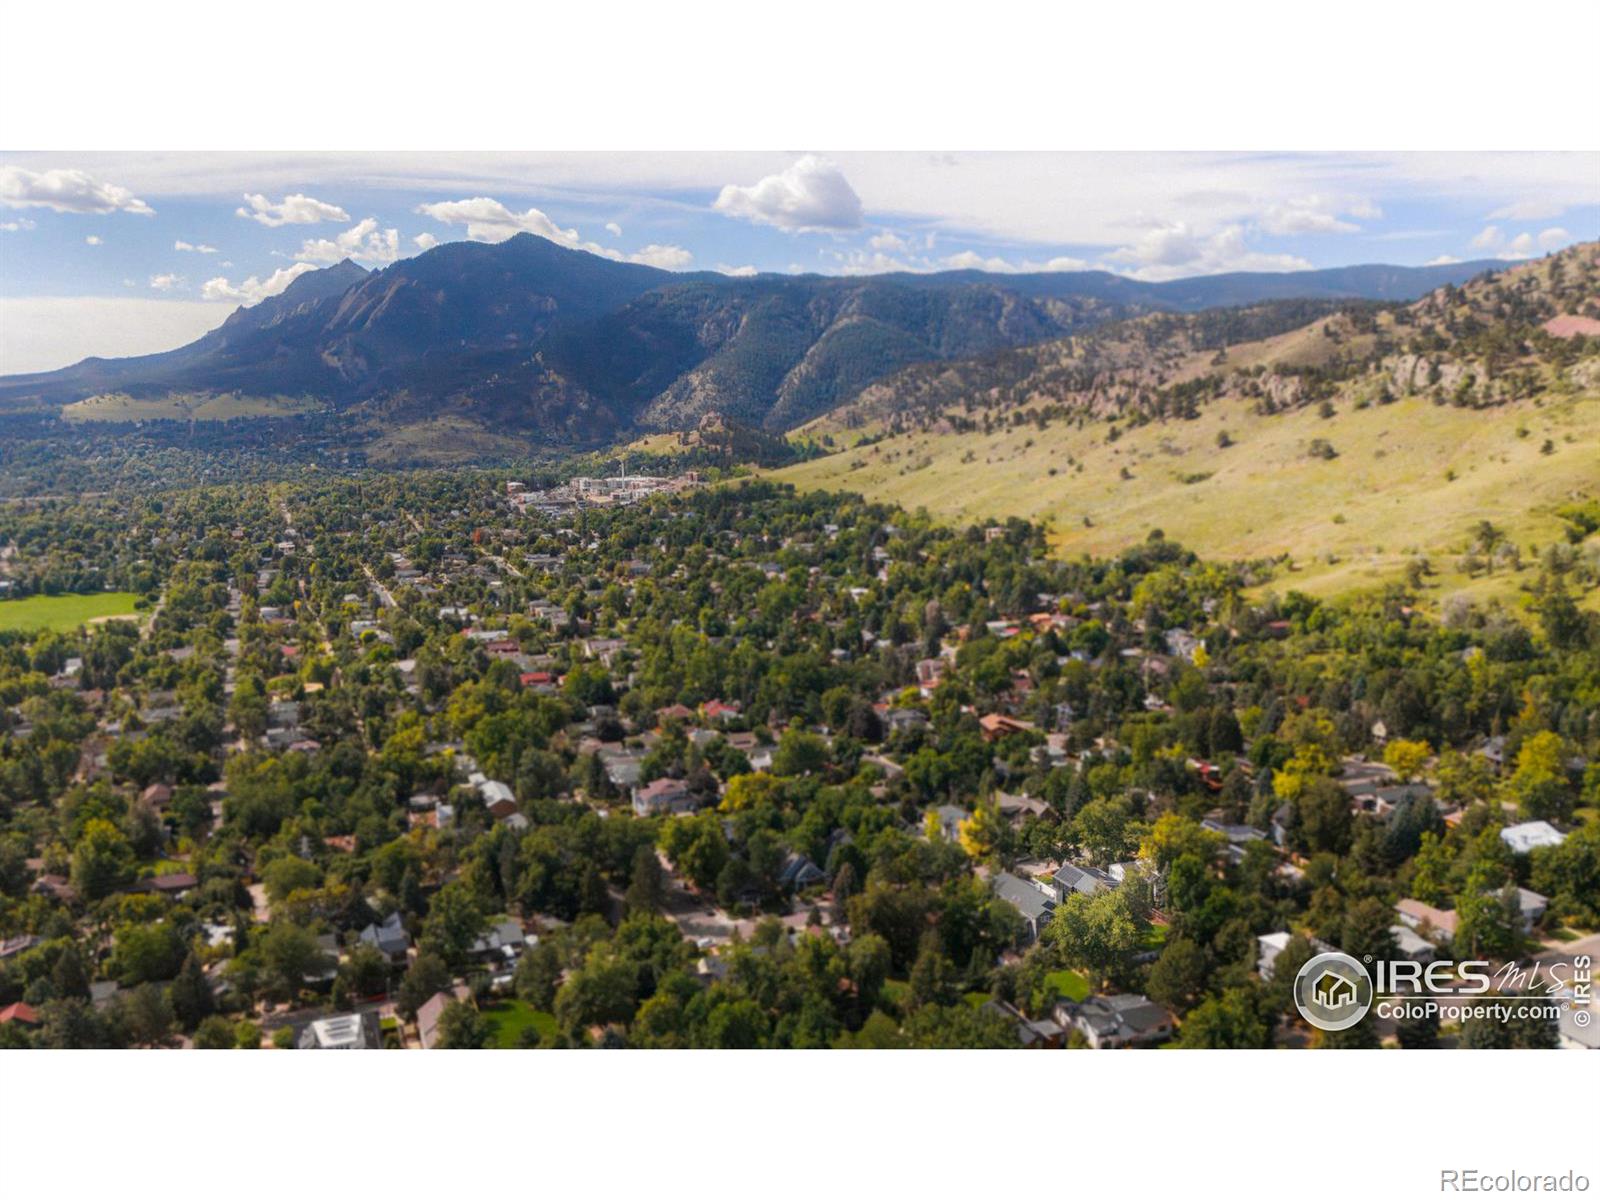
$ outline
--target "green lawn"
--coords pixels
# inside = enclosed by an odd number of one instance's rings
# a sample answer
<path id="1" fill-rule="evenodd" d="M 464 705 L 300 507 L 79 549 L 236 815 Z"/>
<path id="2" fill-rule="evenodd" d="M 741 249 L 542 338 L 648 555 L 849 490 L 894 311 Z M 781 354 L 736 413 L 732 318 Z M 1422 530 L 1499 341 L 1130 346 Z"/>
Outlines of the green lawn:
<path id="1" fill-rule="evenodd" d="M 15 600 L 0 601 L 0 631 L 16 630 L 29 631 L 44 629 L 71 631 L 92 620 L 110 617 L 136 617 L 135 605 L 140 599 L 138 594 L 130 592 L 106 592 L 90 594 L 37 595 Z"/>
<path id="2" fill-rule="evenodd" d="M 522 1031 L 530 1027 L 537 1029 L 542 1037 L 548 1038 L 556 1032 L 558 1027 L 555 1017 L 551 1013 L 535 1009 L 523 1000 L 511 999 L 497 1002 L 484 1008 L 482 1012 L 492 1031 L 492 1045 L 498 1048 L 512 1049 L 519 1047 Z"/>
<path id="3" fill-rule="evenodd" d="M 1044 977 L 1046 985 L 1060 996 L 1075 1003 L 1081 1002 L 1089 996 L 1090 988 L 1087 978 L 1075 971 L 1068 969 L 1053 971 Z"/>

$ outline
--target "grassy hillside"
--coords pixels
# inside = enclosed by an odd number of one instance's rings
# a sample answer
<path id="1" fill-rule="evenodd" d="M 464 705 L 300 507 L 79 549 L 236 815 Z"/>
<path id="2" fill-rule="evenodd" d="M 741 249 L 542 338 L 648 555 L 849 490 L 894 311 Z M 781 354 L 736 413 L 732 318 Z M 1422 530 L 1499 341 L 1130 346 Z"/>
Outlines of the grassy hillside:
<path id="1" fill-rule="evenodd" d="M 1408 306 L 1357 306 L 1286 326 L 1286 311 L 1269 307 L 1140 317 L 1079 336 L 960 362 L 918 366 L 891 376 L 797 434 L 816 445 L 848 448 L 779 473 L 799 485 L 846 488 L 962 521 L 1019 516 L 1048 521 L 1062 552 L 1113 553 L 1158 528 L 1208 557 L 1270 561 L 1271 585 L 1330 595 L 1401 577 L 1418 558 L 1431 565 L 1421 581 L 1434 597 L 1512 595 L 1539 549 L 1568 539 L 1560 507 L 1600 496 L 1600 346 L 1559 328 L 1600 312 L 1600 246 L 1586 244 L 1455 287 L 1445 287 Z M 1492 574 L 1480 568 L 1479 526 L 1488 520 L 1504 535 Z M 1592 581 L 1600 551 L 1591 523 L 1584 576 Z"/>
<path id="2" fill-rule="evenodd" d="M 1592 392 L 1562 399 L 1527 400 L 1490 409 L 1457 408 L 1414 395 L 1387 405 L 1340 405 L 1330 419 L 1311 408 L 1263 416 L 1245 399 L 1222 399 L 1204 407 L 1198 419 L 1156 422 L 1129 430 L 1113 442 L 1103 422 L 1017 426 L 988 434 L 914 431 L 774 472 L 796 486 L 852 490 L 959 521 L 1018 516 L 1049 521 L 1061 552 L 1112 553 L 1158 528 L 1204 555 L 1236 560 L 1290 555 L 1292 565 L 1277 569 L 1271 586 L 1327 595 L 1353 590 L 1398 577 L 1414 555 L 1428 556 L 1438 573 L 1428 581 L 1435 599 L 1462 591 L 1479 597 L 1514 593 L 1519 575 L 1506 569 L 1470 580 L 1456 568 L 1476 522 L 1490 518 L 1524 551 L 1562 538 L 1563 523 L 1553 510 L 1576 499 L 1600 496 L 1600 396 Z M 1338 456 L 1329 460 L 1311 453 L 1313 440 L 1325 440 Z M 1218 448 L 1224 430 L 1233 445 Z"/>
<path id="3" fill-rule="evenodd" d="M 366 445 L 369 462 L 378 466 L 461 466 L 513 458 L 527 452 L 526 441 L 487 429 L 481 423 L 456 414 L 445 414 L 421 422 L 373 428 L 374 440 Z"/>
<path id="4" fill-rule="evenodd" d="M 292 416 L 321 407 L 315 402 L 284 397 L 247 396 L 236 393 L 174 393 L 161 397 L 137 398 L 121 393 L 105 393 L 66 405 L 61 410 L 62 419 L 71 422 L 129 422 L 159 420 L 177 420 L 224 421 L 243 418 Z"/>

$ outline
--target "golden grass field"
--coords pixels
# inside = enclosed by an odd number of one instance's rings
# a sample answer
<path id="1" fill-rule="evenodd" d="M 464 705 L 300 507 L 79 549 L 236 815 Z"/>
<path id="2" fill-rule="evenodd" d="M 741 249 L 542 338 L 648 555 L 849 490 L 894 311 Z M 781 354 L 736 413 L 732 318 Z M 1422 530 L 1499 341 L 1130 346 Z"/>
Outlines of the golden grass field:
<path id="1" fill-rule="evenodd" d="M 797 486 L 852 491 L 952 520 L 970 521 L 1017 516 L 1049 523 L 1053 544 L 1062 553 L 1111 554 L 1157 528 L 1206 557 L 1241 560 L 1290 554 L 1294 564 L 1271 584 L 1326 596 L 1353 591 L 1397 577 L 1412 556 L 1426 554 L 1440 573 L 1432 580 L 1435 599 L 1461 591 L 1480 599 L 1514 592 L 1520 577 L 1506 571 L 1469 581 L 1455 569 L 1472 525 L 1487 517 L 1525 551 L 1562 536 L 1555 508 L 1571 500 L 1600 495 L 1600 397 L 1590 396 L 1547 398 L 1481 411 L 1441 406 L 1419 396 L 1361 410 L 1344 404 L 1330 420 L 1311 409 L 1260 417 L 1242 400 L 1220 401 L 1204 409 L 1199 419 L 1144 426 L 1109 443 L 1106 424 L 1027 426 L 993 434 L 906 434 L 771 473 Z M 1317 437 L 1331 442 L 1339 457 L 1325 461 L 1306 452 Z M 1217 436 L 1225 429 L 1235 445 L 1219 450 Z"/>
<path id="2" fill-rule="evenodd" d="M 123 393 L 105 393 L 63 406 L 61 413 L 63 419 L 70 422 L 128 422 L 154 420 L 179 420 L 220 421 L 257 417 L 284 417 L 315 410 L 318 406 L 315 402 L 284 397 L 243 396 L 237 393 L 172 393 L 160 398 L 135 398 Z"/>

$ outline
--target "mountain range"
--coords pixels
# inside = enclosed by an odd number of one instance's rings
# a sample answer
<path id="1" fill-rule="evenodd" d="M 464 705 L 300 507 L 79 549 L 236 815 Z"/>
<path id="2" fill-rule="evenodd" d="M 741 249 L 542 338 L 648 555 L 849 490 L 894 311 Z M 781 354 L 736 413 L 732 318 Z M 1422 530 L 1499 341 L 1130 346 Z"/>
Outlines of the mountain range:
<path id="1" fill-rule="evenodd" d="M 1600 603 L 1600 243 L 1591 242 L 1429 292 L 1411 304 L 1345 304 L 1317 313 L 1322 301 L 1277 302 L 1193 313 L 1149 313 L 1057 339 L 950 362 L 914 364 L 884 377 L 790 437 L 819 451 L 775 474 L 803 489 L 849 491 L 956 521 L 983 522 L 1016 516 L 1048 523 L 1056 551 L 1110 556 L 1161 532 L 1208 558 L 1251 562 L 1259 582 L 1319 594 L 1339 594 L 1402 578 L 1440 605 L 1453 596 L 1521 603 L 1539 568 L 1554 570 L 1590 604 Z"/>
<path id="2" fill-rule="evenodd" d="M 611 260 L 522 233 L 499 244 L 452 242 L 374 272 L 347 261 L 302 275 L 279 295 L 238 310 L 198 341 L 170 352 L 123 359 L 91 358 L 56 372 L 0 378 L 0 410 L 46 410 L 97 397 L 128 397 L 146 413 L 161 397 L 230 395 L 311 403 L 349 417 L 353 429 L 381 430 L 447 417 L 539 445 L 602 445 L 634 431 L 686 428 L 710 413 L 771 431 L 789 430 L 858 397 L 870 385 L 918 364 L 965 359 L 1048 342 L 1142 314 L 1194 312 L 1219 306 L 1254 305 L 1263 330 L 1306 319 L 1308 301 L 1412 300 L 1444 284 L 1460 283 L 1497 264 L 1467 263 L 1428 267 L 1360 266 L 1283 274 L 1243 273 L 1152 283 L 1096 271 L 998 275 L 974 271 L 846 277 L 677 273 Z M 116 419 L 117 407 L 97 400 L 98 420 Z"/>

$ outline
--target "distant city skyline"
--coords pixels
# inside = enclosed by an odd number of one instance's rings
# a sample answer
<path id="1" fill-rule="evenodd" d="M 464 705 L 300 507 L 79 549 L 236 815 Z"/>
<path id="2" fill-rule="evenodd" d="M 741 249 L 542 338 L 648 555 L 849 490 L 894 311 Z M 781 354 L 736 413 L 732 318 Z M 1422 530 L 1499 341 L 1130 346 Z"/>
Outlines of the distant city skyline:
<path id="1" fill-rule="evenodd" d="M 498 241 L 525 230 L 603 256 L 675 270 L 848 274 L 973 268 L 995 272 L 1105 270 L 1148 281 L 1233 271 L 1288 271 L 1376 262 L 1404 265 L 1533 257 L 1600 234 L 1600 154 L 671 153 L 633 154 L 0 154 L 0 373 L 52 369 L 84 357 L 152 352 L 181 344 L 218 324 L 230 310 L 277 293 L 301 273 L 348 258 L 375 269 L 451 240 Z"/>

